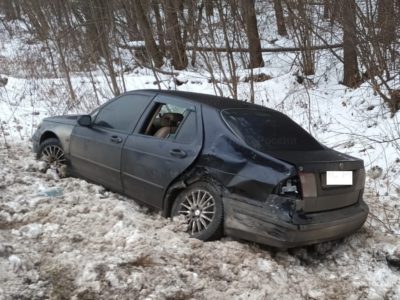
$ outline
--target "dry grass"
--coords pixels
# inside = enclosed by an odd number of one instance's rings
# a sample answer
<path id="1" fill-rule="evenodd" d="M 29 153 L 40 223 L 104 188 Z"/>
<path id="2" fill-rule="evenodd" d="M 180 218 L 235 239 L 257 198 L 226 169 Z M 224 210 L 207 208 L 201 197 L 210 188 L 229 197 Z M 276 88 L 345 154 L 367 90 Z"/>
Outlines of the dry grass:
<path id="1" fill-rule="evenodd" d="M 119 267 L 124 268 L 140 267 L 147 268 L 145 267 L 150 267 L 156 264 L 152 258 L 151 259 L 150 255 L 141 255 L 135 259 L 127 262 L 125 262 L 118 264 Z"/>

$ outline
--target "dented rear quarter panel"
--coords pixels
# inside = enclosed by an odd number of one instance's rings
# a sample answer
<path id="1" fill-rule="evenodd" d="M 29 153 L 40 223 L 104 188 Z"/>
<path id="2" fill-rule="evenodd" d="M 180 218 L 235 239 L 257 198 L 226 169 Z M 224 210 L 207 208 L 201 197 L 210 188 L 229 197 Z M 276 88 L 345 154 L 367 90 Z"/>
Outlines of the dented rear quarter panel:
<path id="1" fill-rule="evenodd" d="M 208 174 L 222 184 L 226 188 L 226 192 L 232 197 L 252 199 L 258 201 L 266 201 L 269 196 L 277 184 L 289 177 L 295 175 L 297 171 L 293 165 L 274 158 L 264 153 L 259 152 L 247 146 L 227 127 L 222 118 L 219 111 L 203 105 L 203 114 L 204 128 L 205 132 L 203 149 L 196 167 L 205 168 Z"/>

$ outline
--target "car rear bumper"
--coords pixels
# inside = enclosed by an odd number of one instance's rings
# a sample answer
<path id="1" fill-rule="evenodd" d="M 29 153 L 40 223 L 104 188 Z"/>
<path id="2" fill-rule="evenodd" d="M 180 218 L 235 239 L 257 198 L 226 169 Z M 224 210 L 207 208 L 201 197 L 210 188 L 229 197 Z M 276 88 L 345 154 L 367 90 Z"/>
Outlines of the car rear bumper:
<path id="1" fill-rule="evenodd" d="M 326 241 L 335 240 L 346 236 L 358 230 L 365 222 L 369 211 L 368 207 L 362 199 L 357 204 L 344 208 L 323 212 L 301 215 L 295 214 L 291 217 L 289 210 L 280 210 L 276 211 L 272 214 L 266 209 L 262 207 L 236 200 L 224 198 L 225 212 L 225 233 L 234 237 L 259 243 L 279 248 L 289 248 L 319 243 Z"/>

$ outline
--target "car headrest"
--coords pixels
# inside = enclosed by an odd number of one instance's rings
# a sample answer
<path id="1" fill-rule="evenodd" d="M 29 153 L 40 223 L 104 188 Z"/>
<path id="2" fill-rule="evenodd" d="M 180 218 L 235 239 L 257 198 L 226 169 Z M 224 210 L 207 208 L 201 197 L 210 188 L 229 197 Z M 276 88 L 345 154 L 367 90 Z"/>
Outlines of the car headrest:
<path id="1" fill-rule="evenodd" d="M 177 127 L 182 120 L 183 119 L 183 115 L 179 113 L 164 113 L 161 118 L 156 118 L 153 123 L 153 125 L 156 127 L 154 128 L 169 127 Z"/>
<path id="2" fill-rule="evenodd" d="M 176 124 L 182 121 L 183 117 L 183 115 L 179 113 L 165 113 L 164 115 L 163 113 L 162 119 L 165 119 L 174 124 Z"/>

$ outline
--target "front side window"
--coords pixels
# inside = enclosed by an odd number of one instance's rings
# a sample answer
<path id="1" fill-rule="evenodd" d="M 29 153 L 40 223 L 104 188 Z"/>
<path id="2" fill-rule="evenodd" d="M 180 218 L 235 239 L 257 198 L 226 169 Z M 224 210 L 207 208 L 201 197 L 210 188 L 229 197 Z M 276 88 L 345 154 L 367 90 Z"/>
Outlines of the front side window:
<path id="1" fill-rule="evenodd" d="M 146 123 L 141 132 L 143 134 L 158 138 L 174 140 L 184 143 L 189 143 L 195 138 L 196 130 L 196 113 L 193 107 L 189 108 L 165 103 L 157 103 L 150 118 Z"/>
<path id="2" fill-rule="evenodd" d="M 227 109 L 222 112 L 222 116 L 228 127 L 248 145 L 260 151 L 289 150 L 320 150 L 324 148 L 308 133 L 301 127 L 284 114 L 272 110 L 262 109 L 258 110 L 252 109 Z"/>
<path id="3" fill-rule="evenodd" d="M 151 99 L 151 96 L 139 95 L 125 95 L 120 97 L 106 105 L 98 112 L 93 125 L 111 129 L 127 133 L 131 132 L 138 121 L 138 120 L 147 106 Z"/>

